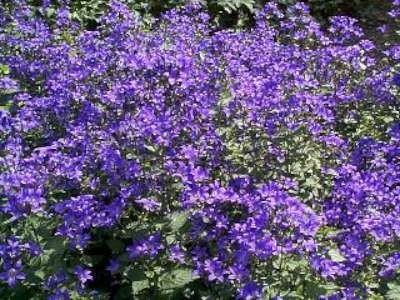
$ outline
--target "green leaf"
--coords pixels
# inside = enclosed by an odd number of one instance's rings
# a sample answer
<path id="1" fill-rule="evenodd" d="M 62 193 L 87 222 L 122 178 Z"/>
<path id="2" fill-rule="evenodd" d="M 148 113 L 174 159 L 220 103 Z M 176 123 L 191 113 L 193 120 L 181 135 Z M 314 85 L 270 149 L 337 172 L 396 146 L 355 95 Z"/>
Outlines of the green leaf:
<path id="1" fill-rule="evenodd" d="M 125 248 L 125 244 L 122 241 L 118 240 L 107 240 L 106 243 L 109 248 L 110 248 L 113 253 L 119 253 L 123 252 Z"/>
<path id="2" fill-rule="evenodd" d="M 385 116 L 381 119 L 385 122 L 383 123 L 390 123 L 394 121 L 394 118 L 391 116 Z"/>
<path id="3" fill-rule="evenodd" d="M 388 283 L 388 286 L 389 290 L 386 294 L 385 297 L 386 295 L 385 299 L 395 300 L 399 300 L 400 298 L 400 285 L 396 283 Z"/>
<path id="4" fill-rule="evenodd" d="M 166 238 L 166 240 L 169 245 L 175 243 L 176 241 L 176 236 L 172 234 L 171 235 L 167 235 Z"/>
<path id="5" fill-rule="evenodd" d="M 294 259 L 290 259 L 286 261 L 285 260 L 285 264 L 288 269 L 288 270 L 293 271 L 297 269 L 303 269 L 307 267 L 307 261 L 303 259 L 302 260 Z"/>
<path id="6" fill-rule="evenodd" d="M 9 67 L 7 65 L 1 64 L 0 65 L 0 74 L 7 75 L 10 73 Z"/>
<path id="7" fill-rule="evenodd" d="M 36 276 L 43 280 L 46 276 L 46 273 L 41 269 L 40 269 L 34 272 L 35 277 Z"/>
<path id="8" fill-rule="evenodd" d="M 132 287 L 126 286 L 122 286 L 122 287 L 118 289 L 115 295 L 115 299 L 122 299 L 120 300 L 127 299 L 132 299 L 131 288 Z"/>
<path id="9" fill-rule="evenodd" d="M 336 262 L 343 262 L 347 260 L 340 254 L 340 252 L 336 249 L 330 249 L 328 252 L 329 255 L 332 260 Z"/>
<path id="10" fill-rule="evenodd" d="M 169 227 L 173 232 L 177 232 L 186 224 L 188 217 L 188 213 L 186 212 L 177 212 L 170 215 L 170 220 Z"/>
<path id="11" fill-rule="evenodd" d="M 219 102 L 219 105 L 222 106 L 227 106 L 229 103 L 230 102 L 234 99 L 234 97 L 230 95 L 228 95 L 226 96 L 221 98 Z"/>
<path id="12" fill-rule="evenodd" d="M 47 17 L 50 18 L 54 16 L 56 12 L 57 11 L 53 8 L 51 7 L 47 9 L 46 12 Z M 75 14 L 74 12 L 73 16 Z"/>
<path id="13" fill-rule="evenodd" d="M 128 272 L 127 277 L 131 280 L 132 280 L 131 284 L 131 288 L 133 295 L 136 295 L 145 289 L 150 287 L 150 283 L 148 279 L 142 270 L 136 269 L 134 270 L 132 269 Z"/>
<path id="14" fill-rule="evenodd" d="M 39 256 L 41 265 L 43 266 L 48 265 L 51 269 L 55 271 L 59 268 L 63 267 L 64 261 L 64 253 L 67 249 L 67 245 L 66 241 L 62 238 L 57 236 L 55 236 L 47 239 L 47 240 L 43 248 L 43 253 Z"/>
<path id="15" fill-rule="evenodd" d="M 92 267 L 99 264 L 100 263 L 104 260 L 104 255 L 84 255 L 80 257 L 82 262 L 83 263 L 88 266 Z"/>
<path id="16" fill-rule="evenodd" d="M 156 148 L 154 146 L 150 145 L 146 145 L 144 146 L 148 151 L 153 152 L 157 152 Z"/>
<path id="17" fill-rule="evenodd" d="M 145 289 L 150 287 L 150 284 L 148 279 L 144 279 L 144 280 L 133 281 L 131 285 L 132 289 L 133 296 L 138 294 Z"/>
<path id="18" fill-rule="evenodd" d="M 177 269 L 172 270 L 169 272 L 165 273 L 161 276 L 159 280 L 160 284 L 160 288 L 163 290 L 176 289 L 184 287 L 187 284 L 197 279 L 197 277 L 193 275 L 192 269 L 188 268 L 179 268 Z"/>
<path id="19" fill-rule="evenodd" d="M 47 239 L 47 243 L 45 244 L 45 248 L 47 249 L 51 249 L 56 252 L 62 252 L 65 250 L 66 242 L 63 237 L 55 236 Z"/>
<path id="20" fill-rule="evenodd" d="M 313 281 L 306 281 L 304 284 L 304 293 L 307 297 L 309 299 L 316 299 L 320 296 L 322 295 L 326 295 L 332 293 L 338 289 L 337 285 L 331 284 L 323 284 Z"/>

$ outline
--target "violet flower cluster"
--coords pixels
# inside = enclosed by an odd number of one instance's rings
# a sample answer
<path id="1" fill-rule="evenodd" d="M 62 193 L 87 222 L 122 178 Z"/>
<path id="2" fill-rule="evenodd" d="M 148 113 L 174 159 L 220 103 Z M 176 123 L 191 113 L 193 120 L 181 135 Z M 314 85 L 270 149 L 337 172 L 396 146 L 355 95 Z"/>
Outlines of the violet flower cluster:
<path id="1" fill-rule="evenodd" d="M 329 28 L 323 28 L 311 15 L 307 6 L 299 2 L 284 11 L 273 1 L 257 13 L 254 27 L 246 30 L 220 30 L 214 26 L 200 4 L 193 3 L 167 12 L 158 19 L 148 22 L 135 14 L 119 1 L 111 1 L 96 30 L 90 31 L 75 22 L 67 3 L 46 4 L 36 10 L 19 0 L 8 7 L 0 8 L 0 227 L 0 292 L 9 297 L 22 293 L 27 300 L 37 294 L 52 299 L 111 297 L 125 300 L 127 287 L 133 298 L 198 299 L 205 295 L 222 299 L 252 299 L 298 297 L 302 299 L 363 299 L 385 295 L 400 271 L 400 79 L 400 45 L 385 45 L 383 51 L 366 38 L 356 19 L 343 16 L 331 17 Z M 398 21 L 400 2 L 394 1 L 388 17 Z M 46 17 L 56 8 L 56 19 Z"/>

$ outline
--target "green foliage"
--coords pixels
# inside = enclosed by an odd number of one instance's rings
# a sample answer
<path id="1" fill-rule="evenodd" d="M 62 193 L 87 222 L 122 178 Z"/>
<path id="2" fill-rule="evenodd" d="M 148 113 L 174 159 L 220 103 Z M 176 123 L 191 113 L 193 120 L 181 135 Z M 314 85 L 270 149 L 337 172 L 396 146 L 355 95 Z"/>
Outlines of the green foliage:
<path id="1" fill-rule="evenodd" d="M 251 23 L 254 11 L 267 3 L 267 0 L 199 0 L 200 3 L 207 7 L 208 11 L 213 18 L 216 24 L 224 27 L 239 26 L 245 25 Z M 320 19 L 324 19 L 328 16 L 340 14 L 363 15 L 375 10 L 377 6 L 383 4 L 373 0 L 310 0 L 305 1 L 311 8 L 314 15 Z M 109 1 L 105 0 L 77 0 L 72 2 L 72 15 L 74 19 L 84 24 L 90 29 L 96 28 L 99 17 L 103 14 L 107 7 Z M 184 5 L 188 1 L 182 0 L 165 0 L 161 1 L 155 0 L 121 0 L 133 10 L 147 17 L 157 17 L 165 11 L 172 8 Z M 296 3 L 296 0 L 277 0 L 284 7 Z M 48 17 L 54 17 L 55 9 L 49 11 Z M 30 3 L 38 5 L 39 1 L 31 0 Z"/>
<path id="2" fill-rule="evenodd" d="M 187 221 L 188 216 L 187 212 L 174 212 L 176 213 L 172 213 L 169 217 L 169 227 L 172 232 L 172 233 L 176 233 L 180 231 L 185 225 Z"/>
<path id="3" fill-rule="evenodd" d="M 13 93 L 13 91 L 8 90 L 4 90 L 0 89 L 0 110 L 9 110 L 11 105 L 10 100 L 11 97 Z M 7 65 L 1 64 L 0 65 L 0 78 L 4 76 L 7 76 L 10 72 L 10 71 Z"/>
<path id="4" fill-rule="evenodd" d="M 131 290 L 133 295 L 137 295 L 144 290 L 150 287 L 150 282 L 143 270 L 137 269 L 133 270 L 130 270 L 127 276 L 131 281 Z"/>
<path id="5" fill-rule="evenodd" d="M 214 3 L 220 7 L 228 13 L 231 13 L 238 10 L 244 8 L 242 7 L 246 7 L 250 12 L 254 11 L 254 10 L 256 6 L 256 1 L 254 0 L 217 0 L 215 1 L 211 1 L 211 3 Z"/>
<path id="6" fill-rule="evenodd" d="M 176 289 L 180 289 L 197 278 L 197 277 L 193 275 L 193 271 L 189 268 L 177 268 L 175 269 L 169 270 L 169 271 L 161 275 L 159 279 L 159 285 L 162 291 L 167 291 Z"/>
<path id="7" fill-rule="evenodd" d="M 386 298 L 387 299 L 392 300 L 396 300 L 400 299 L 400 284 L 398 283 L 389 283 L 388 286 L 388 290 L 385 296 Z"/>

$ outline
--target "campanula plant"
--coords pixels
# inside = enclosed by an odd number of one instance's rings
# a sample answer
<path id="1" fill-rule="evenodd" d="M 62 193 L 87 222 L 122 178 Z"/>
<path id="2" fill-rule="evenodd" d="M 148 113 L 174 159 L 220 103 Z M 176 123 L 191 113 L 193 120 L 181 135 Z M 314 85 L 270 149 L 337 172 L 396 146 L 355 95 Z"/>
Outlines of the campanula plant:
<path id="1" fill-rule="evenodd" d="M 0 9 L 0 294 L 3 299 L 204 299 L 370 299 L 395 299 L 399 292 L 400 248 L 400 176 L 399 45 L 389 43 L 382 49 L 367 38 L 356 19 L 343 16 L 332 17 L 328 28 L 320 26 L 304 3 L 298 2 L 283 11 L 275 1 L 256 12 L 254 27 L 247 29 L 220 29 L 213 24 L 201 4 L 189 3 L 150 21 L 135 14 L 123 3 L 113 0 L 108 5 L 95 30 L 89 30 L 73 19 L 69 4 L 61 1 L 54 12 L 51 4 L 33 8 L 21 0 Z M 400 8 L 400 1 L 394 1 L 387 17 L 396 22 Z"/>

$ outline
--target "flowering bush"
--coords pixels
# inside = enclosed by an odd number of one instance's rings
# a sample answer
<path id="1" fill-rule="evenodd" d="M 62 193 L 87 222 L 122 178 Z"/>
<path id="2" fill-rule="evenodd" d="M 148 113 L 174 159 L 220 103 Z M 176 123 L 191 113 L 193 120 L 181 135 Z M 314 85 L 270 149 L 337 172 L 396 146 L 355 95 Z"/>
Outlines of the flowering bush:
<path id="1" fill-rule="evenodd" d="M 61 5 L 53 22 L 46 18 L 46 5 L 34 11 L 21 0 L 2 10 L 0 16 L 1 65 L 0 156 L 0 292 L 4 299 L 200 299 L 259 299 L 266 297 L 277 299 L 395 299 L 400 290 L 398 274 L 400 267 L 400 176 L 399 45 L 388 45 L 381 53 L 364 35 L 356 20 L 341 16 L 331 18 L 331 26 L 324 31 L 310 15 L 307 6 L 299 2 L 283 13 L 274 2 L 258 12 L 255 27 L 245 31 L 219 30 L 210 25 L 209 18 L 200 5 L 190 4 L 167 12 L 157 20 L 147 23 L 118 1 L 111 1 L 96 31 L 88 31 L 72 20 L 68 6 Z M 395 0 L 389 15 L 395 19 L 400 15 L 400 2 Z"/>

